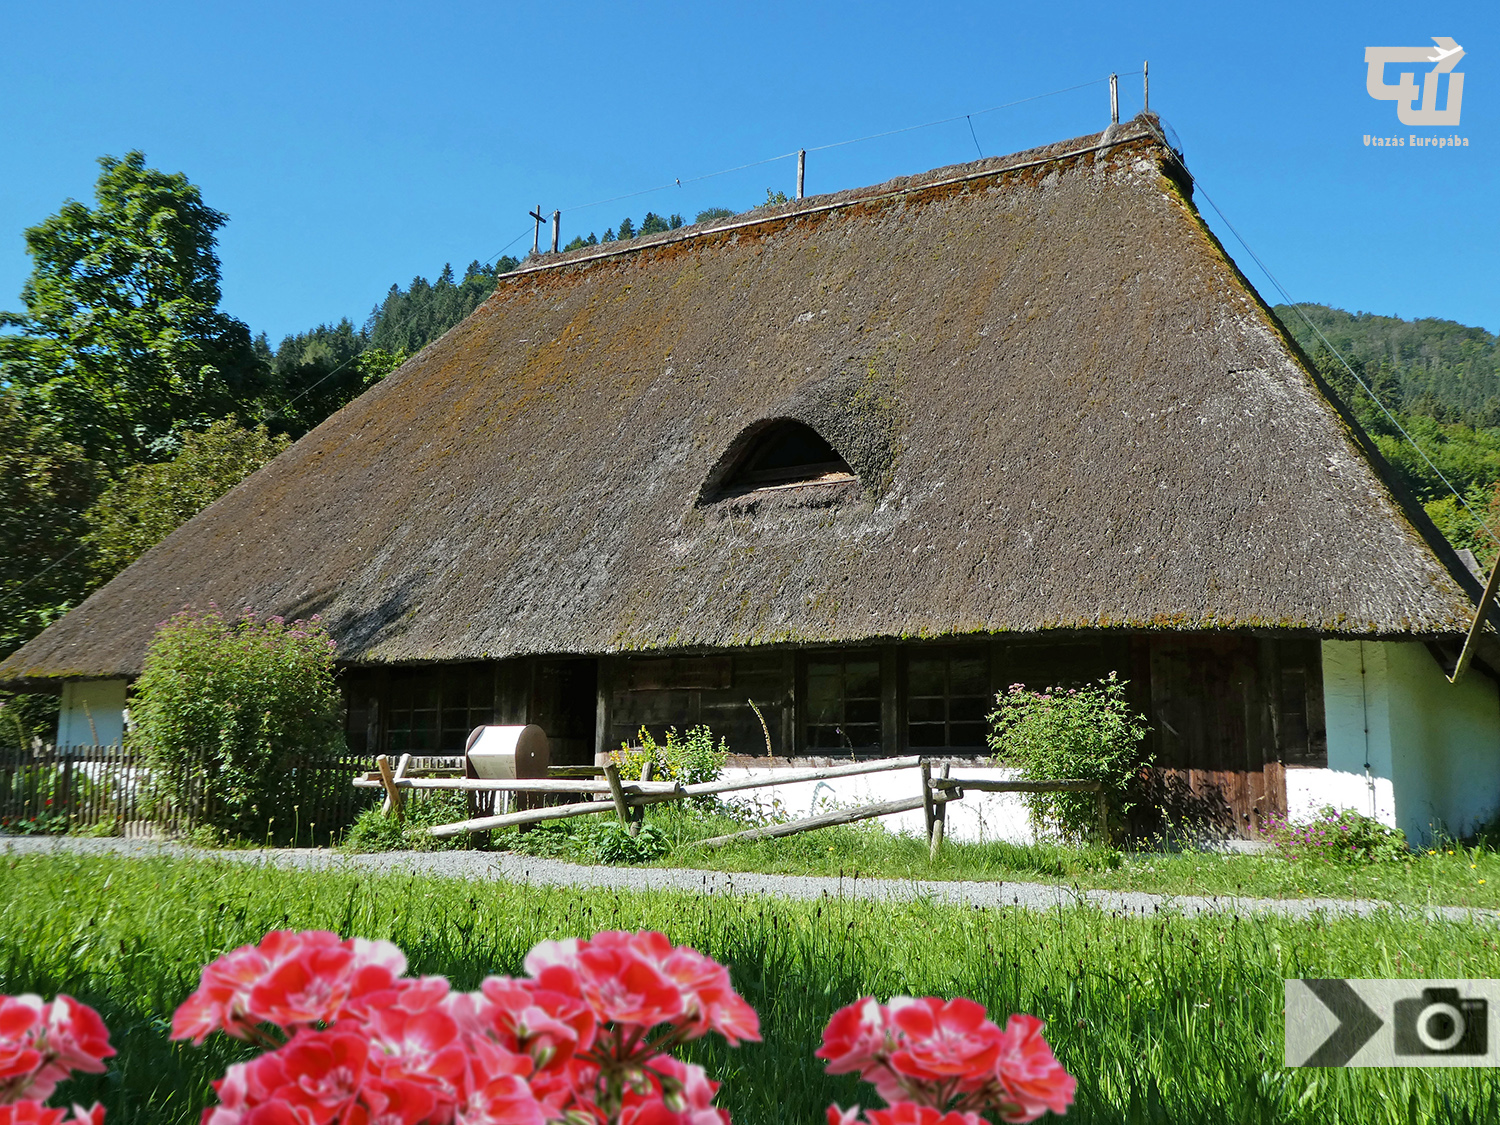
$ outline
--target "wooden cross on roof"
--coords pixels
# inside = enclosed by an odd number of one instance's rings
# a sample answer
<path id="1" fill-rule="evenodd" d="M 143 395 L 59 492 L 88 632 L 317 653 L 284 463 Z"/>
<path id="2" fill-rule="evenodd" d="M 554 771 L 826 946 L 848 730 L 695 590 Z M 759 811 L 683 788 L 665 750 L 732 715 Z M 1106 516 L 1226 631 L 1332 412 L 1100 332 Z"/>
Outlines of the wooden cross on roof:
<path id="1" fill-rule="evenodd" d="M 540 227 L 545 218 L 541 212 L 540 204 L 538 204 L 535 210 L 529 214 L 535 221 L 535 227 L 533 251 L 534 254 L 539 253 L 539 243 Z"/>

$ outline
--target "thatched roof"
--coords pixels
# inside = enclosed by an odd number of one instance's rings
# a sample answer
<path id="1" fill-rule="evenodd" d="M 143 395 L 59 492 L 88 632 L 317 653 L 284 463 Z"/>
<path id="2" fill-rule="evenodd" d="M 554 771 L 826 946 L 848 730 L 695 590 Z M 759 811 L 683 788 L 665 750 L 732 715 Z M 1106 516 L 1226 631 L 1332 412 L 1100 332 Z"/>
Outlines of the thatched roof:
<path id="1" fill-rule="evenodd" d="M 544 257 L 507 276 L 472 316 L 186 525 L 0 666 L 0 680 L 135 673 L 155 625 L 187 602 L 327 618 L 346 661 L 406 662 L 1078 628 L 1282 628 L 1351 635 L 1447 635 L 1467 628 L 1476 583 L 1415 506 L 1394 494 L 1378 457 L 1338 413 L 1262 303 L 1197 216 L 1178 158 L 1138 121 L 1091 137 L 623 243 Z M 704 499 L 726 453 L 760 422 L 797 418 L 822 433 L 859 477 L 856 481 Z"/>

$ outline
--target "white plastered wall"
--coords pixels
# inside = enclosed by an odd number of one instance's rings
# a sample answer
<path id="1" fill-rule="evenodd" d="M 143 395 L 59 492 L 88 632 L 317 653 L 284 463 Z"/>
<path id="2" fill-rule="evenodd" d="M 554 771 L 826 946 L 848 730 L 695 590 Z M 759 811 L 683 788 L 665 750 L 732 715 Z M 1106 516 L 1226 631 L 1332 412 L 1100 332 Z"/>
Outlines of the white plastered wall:
<path id="1" fill-rule="evenodd" d="M 1430 842 L 1435 834 L 1466 835 L 1500 809 L 1500 687 L 1485 674 L 1471 669 L 1458 684 L 1451 684 L 1425 645 L 1419 642 L 1367 641 L 1323 641 L 1322 649 L 1328 752 L 1327 770 L 1288 770 L 1288 805 L 1293 820 L 1328 804 L 1353 808 L 1403 830 L 1412 843 Z"/>
<path id="2" fill-rule="evenodd" d="M 127 681 L 123 679 L 104 680 L 76 680 L 66 682 L 63 687 L 59 715 L 58 746 L 118 745 L 122 743 L 125 727 L 126 695 Z"/>
<path id="3" fill-rule="evenodd" d="M 851 808 L 921 795 L 920 775 L 916 768 L 884 772 L 786 784 L 777 787 L 726 795 L 726 801 L 769 811 L 772 802 L 780 801 L 780 811 L 793 820 L 840 808 Z M 1034 839 L 1027 809 L 1020 795 L 968 791 L 962 800 L 947 804 L 945 834 L 948 840 L 964 843 L 1002 841 L 1026 844 Z M 892 832 L 905 832 L 921 838 L 925 833 L 924 813 L 919 809 L 880 818 L 877 822 Z M 1012 780 L 1018 772 L 1014 769 L 963 764 L 952 766 L 953 777 Z M 724 770 L 724 779 L 757 776 L 775 776 L 775 768 L 731 768 Z"/>

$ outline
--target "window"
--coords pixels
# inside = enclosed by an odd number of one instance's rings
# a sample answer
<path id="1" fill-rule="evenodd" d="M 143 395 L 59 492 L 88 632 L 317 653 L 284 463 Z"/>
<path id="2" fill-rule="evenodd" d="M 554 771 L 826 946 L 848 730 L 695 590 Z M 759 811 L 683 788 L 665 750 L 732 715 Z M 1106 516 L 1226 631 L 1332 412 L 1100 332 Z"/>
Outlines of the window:
<path id="1" fill-rule="evenodd" d="M 747 443 L 742 454 L 723 478 L 718 488 L 719 492 L 735 492 L 809 484 L 833 484 L 857 479 L 848 464 L 820 434 L 802 422 L 782 420 L 768 426 Z"/>
<path id="2" fill-rule="evenodd" d="M 881 685 L 880 660 L 875 653 L 852 653 L 810 657 L 807 664 L 807 709 L 806 746 L 809 753 L 831 753 L 878 752 L 881 747 Z"/>
<path id="3" fill-rule="evenodd" d="M 436 671 L 393 674 L 390 686 L 388 724 L 390 753 L 462 754 L 469 734 L 474 727 L 491 723 L 493 716 L 494 679 L 492 669 L 455 667 Z"/>
<path id="4" fill-rule="evenodd" d="M 948 750 L 967 753 L 982 752 L 986 746 L 986 716 L 991 708 L 987 657 L 984 649 L 948 649 L 931 651 L 913 651 L 909 657 L 907 702 L 908 744 L 913 750 Z"/>

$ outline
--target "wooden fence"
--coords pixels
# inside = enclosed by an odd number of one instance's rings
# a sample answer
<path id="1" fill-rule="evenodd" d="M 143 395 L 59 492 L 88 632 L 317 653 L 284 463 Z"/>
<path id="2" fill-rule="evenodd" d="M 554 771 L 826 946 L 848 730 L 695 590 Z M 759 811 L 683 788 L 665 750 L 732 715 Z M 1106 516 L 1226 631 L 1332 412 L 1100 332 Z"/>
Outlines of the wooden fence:
<path id="1" fill-rule="evenodd" d="M 922 809 L 932 859 L 937 860 L 944 840 L 947 804 L 964 799 L 964 790 L 1022 794 L 1064 792 L 1092 793 L 1095 798 L 1098 840 L 1110 840 L 1107 794 L 1098 780 L 1017 781 L 950 777 L 950 763 L 939 763 L 939 777 L 932 776 L 933 763 L 917 755 L 806 769 L 773 771 L 765 775 L 695 784 L 651 781 L 649 761 L 639 781 L 624 781 L 614 763 L 598 767 L 553 767 L 546 779 L 474 779 L 461 776 L 461 759 L 418 759 L 403 754 L 394 768 L 384 754 L 375 759 L 377 768 L 354 778 L 355 789 L 384 791 L 384 814 L 402 816 L 407 793 L 414 791 L 466 792 L 470 800 L 470 819 L 426 828 L 428 835 L 441 838 L 613 811 L 632 835 L 638 831 L 644 806 L 802 782 L 909 769 L 919 770 L 920 792 L 912 797 L 837 810 L 779 824 L 758 827 L 693 842 L 694 847 L 713 848 L 736 842 L 779 837 Z M 529 800 L 530 807 L 500 813 L 493 803 L 502 793 Z M 491 802 L 488 811 L 475 809 L 475 799 Z M 565 802 L 547 805 L 548 798 Z"/>
<path id="2" fill-rule="evenodd" d="M 201 763 L 186 763 L 177 789 L 189 795 L 179 806 L 151 800 L 151 772 L 138 755 L 119 746 L 77 746 L 58 748 L 49 745 L 30 749 L 0 748 L 0 831 L 11 833 L 56 833 L 109 825 L 115 832 L 182 834 L 203 821 L 209 810 L 202 783 L 205 771 Z M 349 773 L 371 769 L 374 760 L 370 756 L 346 754 L 323 761 L 293 765 L 302 797 L 297 812 L 298 827 L 308 843 L 327 843 L 330 835 L 348 827 L 362 809 L 378 801 L 371 795 L 350 789 Z"/>

